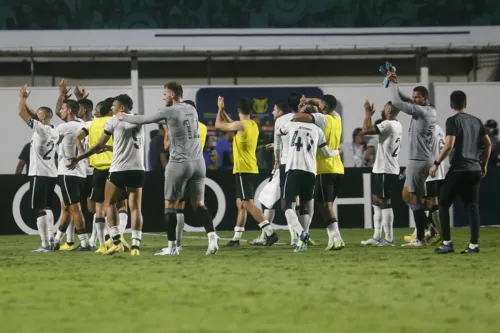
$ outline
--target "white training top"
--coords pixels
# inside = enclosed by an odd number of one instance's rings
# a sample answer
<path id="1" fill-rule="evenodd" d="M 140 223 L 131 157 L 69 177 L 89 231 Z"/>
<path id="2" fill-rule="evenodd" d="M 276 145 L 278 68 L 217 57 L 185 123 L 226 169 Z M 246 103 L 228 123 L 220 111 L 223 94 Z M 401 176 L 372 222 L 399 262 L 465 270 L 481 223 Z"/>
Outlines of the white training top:
<path id="1" fill-rule="evenodd" d="M 440 164 L 437 170 L 435 177 L 433 178 L 429 176 L 426 180 L 426 182 L 431 181 L 443 180 L 445 177 L 450 167 L 449 156 L 447 156 Z M 437 145 L 435 145 L 435 158 L 438 157 L 445 144 L 445 133 L 442 128 L 438 125 L 436 125 L 434 135 L 435 133 Z"/>
<path id="2" fill-rule="evenodd" d="M 113 135 L 113 157 L 109 172 L 115 172 L 139 170 L 144 172 L 144 131 L 143 126 L 129 123 L 125 121 L 120 121 L 115 115 L 105 123 L 104 132 L 108 135 Z"/>
<path id="3" fill-rule="evenodd" d="M 319 127 L 312 123 L 292 122 L 288 122 L 279 129 L 278 135 L 284 136 L 288 135 L 288 144 L 290 148 L 288 152 L 286 167 L 286 171 L 293 170 L 301 170 L 312 173 L 316 175 L 316 158 L 317 148 L 319 147 L 326 156 L 334 156 L 334 155 L 327 145 L 325 135 Z M 338 150 L 336 154 L 338 156 Z"/>
<path id="4" fill-rule="evenodd" d="M 287 164 L 288 153 L 289 149 L 289 144 L 288 135 L 281 135 L 283 136 L 278 135 L 279 129 L 284 125 L 289 122 L 293 119 L 295 113 L 290 112 L 276 119 L 275 123 L 274 134 L 275 160 L 277 160 L 277 152 L 280 152 L 279 161 L 280 159 L 280 164 Z"/>
<path id="5" fill-rule="evenodd" d="M 59 144 L 59 152 L 58 175 L 75 176 L 82 178 L 86 178 L 86 165 L 84 161 L 80 161 L 73 170 L 69 169 L 67 166 L 70 162 L 69 158 L 80 155 L 78 149 L 74 141 L 76 135 L 84 125 L 83 121 L 79 119 L 59 124 L 56 129 L 62 140 Z"/>
<path id="6" fill-rule="evenodd" d="M 375 125 L 375 129 L 379 135 L 376 156 L 372 171 L 373 173 L 380 174 L 394 174 L 399 175 L 400 171 L 400 167 L 398 161 L 398 157 L 400 150 L 402 131 L 402 126 L 398 120 L 385 120 L 380 123 Z"/>
<path id="7" fill-rule="evenodd" d="M 87 176 L 92 175 L 93 175 L 94 168 L 90 165 L 89 160 L 90 159 L 85 159 L 81 161 L 84 162 L 85 167 Z M 85 151 L 88 150 L 89 146 L 89 136 L 87 135 L 84 140 L 83 146 Z M 86 129 L 88 134 L 91 122 L 93 121 L 86 121 L 82 127 Z"/>
<path id="8" fill-rule="evenodd" d="M 57 132 L 52 125 L 45 125 L 34 119 L 30 119 L 27 123 L 34 131 L 30 143 L 30 161 L 28 176 L 34 176 L 57 177 L 57 169 L 55 163 L 55 158 L 56 148 L 59 137 Z"/>

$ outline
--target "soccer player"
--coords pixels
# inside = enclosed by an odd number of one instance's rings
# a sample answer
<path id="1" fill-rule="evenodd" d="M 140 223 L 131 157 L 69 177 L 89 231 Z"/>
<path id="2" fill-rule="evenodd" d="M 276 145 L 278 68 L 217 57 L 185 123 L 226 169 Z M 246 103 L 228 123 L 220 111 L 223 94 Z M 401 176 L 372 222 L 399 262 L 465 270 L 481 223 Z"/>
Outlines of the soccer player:
<path id="1" fill-rule="evenodd" d="M 198 124 L 198 116 L 195 108 L 183 101 L 183 89 L 181 85 L 175 82 L 170 82 L 164 85 L 165 100 L 167 105 L 172 105 L 164 108 L 157 113 L 149 116 L 123 115 L 122 121 L 136 124 L 142 124 L 166 122 L 170 139 L 170 159 L 165 170 L 165 223 L 167 228 L 168 244 L 167 250 L 163 249 L 154 255 L 179 255 L 176 245 L 177 208 L 183 198 L 189 198 L 198 218 L 202 223 L 207 233 L 209 244 L 206 255 L 215 255 L 218 251 L 218 237 L 214 229 L 212 218 L 204 202 L 206 171 L 205 163 L 202 154 Z"/>
<path id="2" fill-rule="evenodd" d="M 250 99 L 241 99 L 238 110 L 239 121 L 232 121 L 229 116 L 225 113 L 224 106 L 224 98 L 219 96 L 218 101 L 218 112 L 215 125 L 216 129 L 226 132 L 236 132 L 233 141 L 233 157 L 234 163 L 233 174 L 235 175 L 236 187 L 236 202 L 239 217 L 249 212 L 261 228 L 266 234 L 266 246 L 270 246 L 278 241 L 279 237 L 273 230 L 269 222 L 265 217 L 262 212 L 253 202 L 254 194 L 253 176 L 258 173 L 256 157 L 256 150 L 259 133 L 257 124 L 249 118 L 253 110 L 253 105 Z M 238 219 L 235 229 L 235 235 L 225 247 L 234 247 L 240 245 L 240 239 L 244 230 L 244 223 L 246 223 L 246 219 Z"/>
<path id="3" fill-rule="evenodd" d="M 416 247 L 422 247 L 426 245 L 425 234 L 426 219 L 424 198 L 425 194 L 425 181 L 428 175 L 428 171 L 432 164 L 435 157 L 434 153 L 436 142 L 434 132 L 436 124 L 437 113 L 435 107 L 429 103 L 428 97 L 428 90 L 422 86 L 418 86 L 413 89 L 412 99 L 403 95 L 398 88 L 398 79 L 396 73 L 391 73 L 389 76 L 391 83 L 390 89 L 394 106 L 398 109 L 412 117 L 409 132 L 409 161 L 405 172 L 406 178 L 402 194 L 403 200 L 407 202 L 413 213 L 417 231 L 416 239 L 410 243 L 404 244 L 401 246 Z"/>
<path id="4" fill-rule="evenodd" d="M 271 224 L 275 215 L 274 204 L 283 197 L 283 188 L 286 171 L 286 165 L 288 150 L 288 135 L 280 136 L 277 134 L 280 127 L 293 119 L 293 114 L 286 111 L 294 109 L 288 108 L 288 101 L 280 101 L 274 105 L 272 113 L 275 121 L 274 134 L 274 141 L 273 145 L 274 151 L 275 165 L 269 183 L 262 189 L 259 200 L 264 208 L 264 216 Z M 263 231 L 259 237 L 248 242 L 252 245 L 265 245 L 266 241 L 266 233 Z M 296 233 L 290 225 L 289 227 L 291 238 L 291 245 L 295 247 L 297 243 Z M 296 109 L 302 96 L 302 94 L 296 100 Z M 277 188 L 275 185 L 277 181 Z M 283 205 L 284 208 L 284 199 L 283 201 Z"/>
<path id="5" fill-rule="evenodd" d="M 55 164 L 55 150 L 59 137 L 58 133 L 51 124 L 53 114 L 51 109 L 47 107 L 41 107 L 35 112 L 28 107 L 27 100 L 29 94 L 26 84 L 20 91 L 20 97 L 18 110 L 20 116 L 27 125 L 34 130 L 30 144 L 30 162 L 28 175 L 30 176 L 31 202 L 31 207 L 35 212 L 37 220 L 37 226 L 41 241 L 41 245 L 32 252 L 48 252 L 52 250 L 51 244 L 52 240 L 52 229 L 54 225 L 54 217 L 52 211 L 52 199 L 57 179 L 57 170 Z"/>
<path id="6" fill-rule="evenodd" d="M 476 254 L 480 252 L 478 244 L 480 225 L 480 220 L 478 203 L 481 178 L 487 174 L 487 165 L 491 151 L 491 141 L 482 124 L 481 120 L 471 115 L 466 113 L 467 102 L 466 95 L 463 91 L 453 91 L 450 96 L 450 105 L 455 115 L 446 120 L 446 138 L 444 147 L 428 172 L 431 177 L 435 177 L 438 168 L 442 161 L 453 151 L 450 160 L 450 169 L 446 176 L 440 193 L 439 210 L 442 232 L 441 237 L 443 241 L 440 247 L 434 250 L 439 254 L 444 254 L 454 252 L 454 248 L 451 240 L 449 208 L 457 195 L 464 202 L 471 229 L 470 243 L 461 253 L 466 254 L 471 253 Z"/>
<path id="7" fill-rule="evenodd" d="M 177 224 L 176 231 L 176 246 L 178 251 L 182 251 L 182 236 L 184 228 L 185 220 L 184 212 L 185 206 L 185 199 L 182 199 L 176 209 Z M 202 152 L 205 145 L 207 134 L 207 127 L 202 123 L 198 121 L 199 131 L 199 136 Z M 190 100 L 184 100 L 185 103 L 191 105 L 196 109 L 196 106 L 194 102 Z M 166 136 L 168 137 L 166 130 Z"/>
<path id="8" fill-rule="evenodd" d="M 298 196 L 300 200 L 299 212 L 301 220 L 308 221 L 310 217 L 309 215 L 313 204 L 311 201 L 313 199 L 317 166 L 316 165 L 316 156 L 317 150 L 319 147 L 324 155 L 329 157 L 339 155 L 339 150 L 333 151 L 327 145 L 325 136 L 321 130 L 313 124 L 296 122 L 288 122 L 278 129 L 278 135 L 288 135 L 289 150 L 287 159 L 284 192 L 283 198 L 285 199 L 285 216 L 289 225 L 292 225 L 294 231 L 300 235 L 295 252 L 302 252 L 306 250 L 309 237 L 309 233 L 304 230 L 303 225 L 299 222 L 299 218 L 292 206 Z"/>
<path id="9" fill-rule="evenodd" d="M 71 166 L 73 167 L 80 161 L 106 149 L 107 144 L 113 135 L 113 156 L 105 188 L 104 205 L 109 227 L 109 233 L 113 243 L 102 255 L 110 255 L 125 251 L 124 245 L 118 224 L 118 211 L 116 205 L 122 198 L 124 190 L 126 192 L 131 213 L 132 235 L 132 246 L 130 251 L 132 256 L 139 256 L 143 221 L 141 209 L 142 195 L 142 188 L 145 176 L 144 159 L 144 131 L 143 126 L 133 125 L 119 120 L 129 114 L 133 107 L 133 101 L 128 95 L 123 94 L 116 97 L 112 105 L 113 117 L 107 120 L 104 126 L 104 130 L 97 144 L 93 146 L 83 154 L 71 158 Z"/>
<path id="10" fill-rule="evenodd" d="M 86 166 L 84 162 L 76 164 L 74 168 L 67 168 L 67 161 L 79 151 L 74 141 L 77 132 L 81 129 L 84 124 L 78 117 L 79 107 L 78 102 L 68 99 L 63 101 L 62 107 L 60 112 L 61 118 L 65 123 L 59 125 L 56 129 L 59 134 L 59 150 L 58 177 L 63 196 L 61 222 L 54 241 L 54 249 L 59 251 L 61 238 L 65 233 L 68 226 L 72 219 L 75 225 L 75 231 L 80 241 L 80 245 L 75 249 L 78 251 L 90 251 L 90 246 L 88 236 L 85 231 L 85 222 L 81 208 L 82 192 L 86 176 Z"/>
<path id="11" fill-rule="evenodd" d="M 328 245 L 325 250 L 340 250 L 344 248 L 345 244 L 341 236 L 338 226 L 338 222 L 333 209 L 333 204 L 339 192 L 344 172 L 344 167 L 340 155 L 335 155 L 330 158 L 320 153 L 317 158 L 317 173 L 315 191 L 315 195 L 319 208 L 317 211 L 321 214 L 321 218 L 325 223 L 329 239 Z M 321 109 L 322 113 L 299 113 L 294 116 L 294 121 L 308 122 L 312 122 L 322 130 L 327 140 L 328 146 L 331 150 L 339 150 L 341 134 L 342 134 L 342 123 L 340 115 L 335 110 L 337 105 L 337 101 L 335 97 L 331 95 L 324 95 L 321 99 L 311 98 L 306 98 L 302 99 L 301 104 L 309 104 L 317 106 Z"/>
<path id="12" fill-rule="evenodd" d="M 430 240 L 437 235 L 441 234 L 441 229 L 439 217 L 439 212 L 438 199 L 444 179 L 449 169 L 449 159 L 447 156 L 440 164 L 436 172 L 435 178 L 428 176 L 425 185 L 425 205 L 428 212 L 428 221 L 425 233 L 426 242 Z M 445 144 L 445 133 L 441 127 L 436 124 L 435 131 L 436 140 L 438 144 L 435 147 L 435 157 L 438 157 Z M 404 237 L 405 242 L 409 243 L 415 240 L 417 230 L 415 229 L 412 235 Z"/>
<path id="13" fill-rule="evenodd" d="M 393 224 L 394 216 L 391 204 L 392 189 L 397 183 L 399 177 L 400 169 L 398 161 L 398 156 L 400 149 L 402 130 L 402 126 L 396 118 L 399 112 L 391 102 L 386 103 L 382 112 L 382 121 L 373 125 L 371 117 L 375 111 L 374 107 L 369 101 L 365 101 L 364 105 L 365 113 L 365 119 L 363 125 L 363 133 L 371 135 L 376 134 L 379 136 L 374 165 L 372 171 L 373 186 L 372 190 L 374 230 L 374 234 L 372 238 L 361 242 L 362 245 L 375 246 L 394 246 L 393 231 Z M 381 240 L 381 235 L 382 225 L 385 235 L 385 239 Z"/>
<path id="14" fill-rule="evenodd" d="M 112 150 L 113 142 L 112 136 L 106 144 L 106 150 L 100 153 L 90 156 L 89 161 L 90 165 L 94 168 L 94 172 L 92 182 L 92 191 L 90 199 L 95 202 L 96 208 L 95 226 L 96 232 L 96 237 L 99 241 L 100 245 L 95 252 L 101 254 L 105 252 L 113 243 L 107 231 L 106 220 L 106 209 L 104 205 L 106 180 L 108 179 L 113 156 Z M 105 123 L 111 118 L 111 105 L 104 100 L 96 105 L 96 118 L 78 132 L 75 141 L 81 152 L 85 152 L 85 150 L 98 144 L 99 140 L 104 132 Z M 130 251 L 130 246 L 125 240 L 123 234 L 127 225 L 128 215 L 126 201 L 126 193 L 122 191 L 122 195 L 117 204 L 119 220 L 119 229 L 122 243 L 124 247 L 125 251 Z M 87 140 L 88 145 L 84 151 L 83 139 Z"/>

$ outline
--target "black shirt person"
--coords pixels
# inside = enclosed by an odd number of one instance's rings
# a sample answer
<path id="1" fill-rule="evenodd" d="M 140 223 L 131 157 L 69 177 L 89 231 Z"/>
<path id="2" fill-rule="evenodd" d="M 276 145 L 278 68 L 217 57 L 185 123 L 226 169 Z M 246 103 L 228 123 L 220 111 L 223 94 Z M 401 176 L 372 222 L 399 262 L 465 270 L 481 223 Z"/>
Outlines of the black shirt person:
<path id="1" fill-rule="evenodd" d="M 30 155 L 30 143 L 27 143 L 23 148 L 18 158 L 19 160 L 17 165 L 16 168 L 15 174 L 22 174 L 25 165 L 26 167 L 26 173 L 27 175 L 29 171 Z"/>
<path id="2" fill-rule="evenodd" d="M 479 253 L 478 243 L 480 222 L 478 203 L 481 178 L 485 176 L 487 171 L 487 164 L 491 151 L 491 142 L 480 119 L 466 113 L 467 100 L 464 91 L 454 91 L 450 96 L 450 104 L 455 115 L 447 119 L 445 144 L 439 156 L 435 161 L 429 172 L 430 176 L 434 178 L 438 165 L 450 154 L 450 169 L 445 178 L 440 195 L 439 204 L 440 221 L 442 228 L 441 232 L 443 243 L 434 252 L 441 254 L 455 252 L 451 239 L 449 209 L 456 196 L 460 196 L 464 203 L 471 229 L 471 236 L 470 243 L 462 253 Z"/>

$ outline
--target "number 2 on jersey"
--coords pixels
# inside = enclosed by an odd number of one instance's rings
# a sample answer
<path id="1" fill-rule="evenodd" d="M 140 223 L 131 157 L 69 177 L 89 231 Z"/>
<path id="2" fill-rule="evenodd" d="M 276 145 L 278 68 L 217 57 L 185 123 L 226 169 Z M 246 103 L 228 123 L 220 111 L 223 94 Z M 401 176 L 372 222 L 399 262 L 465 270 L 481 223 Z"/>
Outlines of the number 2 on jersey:
<path id="1" fill-rule="evenodd" d="M 44 154 L 42 158 L 45 160 L 49 160 L 53 158 L 50 155 L 50 154 L 54 149 L 55 143 L 52 141 L 51 141 L 46 144 L 46 147 L 49 147 L 49 150 Z"/>
<path id="2" fill-rule="evenodd" d="M 392 157 L 398 157 L 398 155 L 400 147 L 400 140 L 401 142 L 400 138 L 396 138 L 398 139 L 394 142 L 398 145 L 397 146 L 393 152 L 392 155 Z"/>
<path id="3" fill-rule="evenodd" d="M 133 129 L 132 130 L 132 137 L 134 142 L 133 145 L 135 149 L 139 149 L 140 147 L 139 143 L 140 145 L 139 138 L 137 136 L 138 132 L 139 134 L 140 129 L 141 128 L 137 127 Z"/>

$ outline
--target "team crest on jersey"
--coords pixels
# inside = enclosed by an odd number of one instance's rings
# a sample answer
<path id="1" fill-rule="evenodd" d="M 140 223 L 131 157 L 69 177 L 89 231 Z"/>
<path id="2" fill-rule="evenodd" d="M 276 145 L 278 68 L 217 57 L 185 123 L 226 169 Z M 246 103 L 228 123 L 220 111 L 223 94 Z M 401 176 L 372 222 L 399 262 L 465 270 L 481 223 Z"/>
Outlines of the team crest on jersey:
<path id="1" fill-rule="evenodd" d="M 260 99 L 253 98 L 253 107 L 254 111 L 258 114 L 262 114 L 267 112 L 268 108 L 268 98 Z"/>

